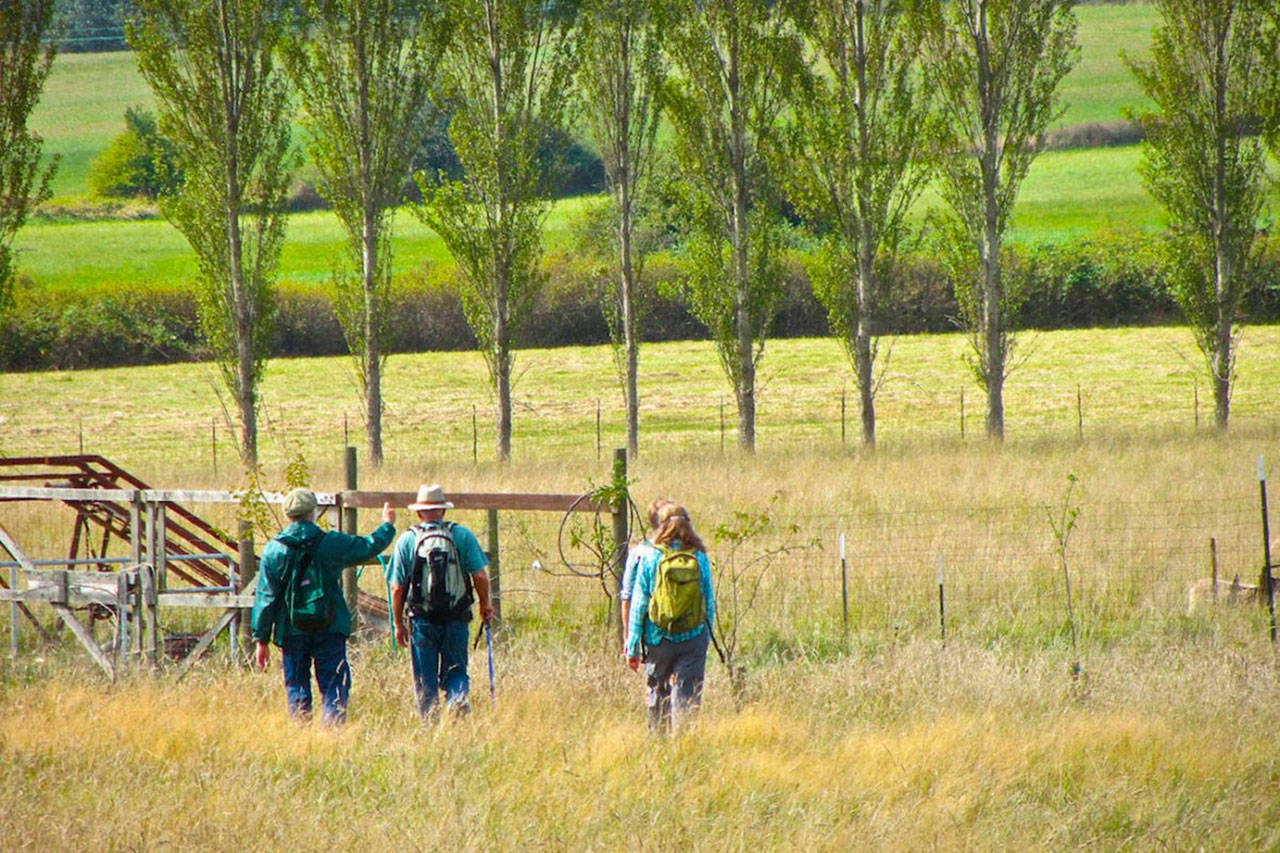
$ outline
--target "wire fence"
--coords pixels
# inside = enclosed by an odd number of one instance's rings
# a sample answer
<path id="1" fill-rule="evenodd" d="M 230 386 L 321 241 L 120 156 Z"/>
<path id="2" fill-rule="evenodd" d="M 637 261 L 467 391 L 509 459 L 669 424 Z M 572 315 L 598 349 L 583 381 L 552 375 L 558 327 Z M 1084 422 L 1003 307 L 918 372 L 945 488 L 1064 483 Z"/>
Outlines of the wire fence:
<path id="1" fill-rule="evenodd" d="M 854 630 L 926 631 L 985 632 L 1013 625 L 1066 623 L 1066 578 L 1070 578 L 1073 605 L 1088 629 L 1105 630 L 1118 623 L 1187 613 L 1189 586 L 1217 574 L 1225 603 L 1230 585 L 1238 579 L 1242 601 L 1259 582 L 1265 560 L 1260 510 L 1256 500 L 1229 498 L 1168 501 L 1085 502 L 1057 507 L 1029 503 L 977 506 L 937 506 L 899 511 L 817 514 L 780 520 L 779 528 L 796 527 L 799 533 L 765 535 L 750 546 L 758 551 L 781 548 L 788 537 L 808 547 L 776 559 L 760 579 L 768 605 L 755 618 L 769 621 L 796 617 L 796 608 L 814 608 L 828 619 L 848 617 Z M 1054 514 L 1060 531 L 1064 511 L 1074 508 L 1079 513 L 1065 541 L 1054 533 Z M 749 570 L 738 579 L 740 587 L 756 581 Z M 732 582 L 721 561 L 721 586 Z"/>

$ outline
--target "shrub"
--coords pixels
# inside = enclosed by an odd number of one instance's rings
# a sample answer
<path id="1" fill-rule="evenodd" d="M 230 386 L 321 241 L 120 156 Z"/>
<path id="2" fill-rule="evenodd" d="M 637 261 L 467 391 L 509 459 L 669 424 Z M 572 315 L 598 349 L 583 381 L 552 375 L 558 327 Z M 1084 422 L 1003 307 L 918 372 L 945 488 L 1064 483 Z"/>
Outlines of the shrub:
<path id="1" fill-rule="evenodd" d="M 176 150 L 168 140 L 159 134 L 154 114 L 139 107 L 128 107 L 124 114 L 126 130 L 112 140 L 99 156 L 92 161 L 88 177 L 89 188 L 94 195 L 112 198 L 130 198 L 139 197 L 153 199 L 176 188 L 182 182 L 182 171 Z"/>
<path id="2" fill-rule="evenodd" d="M 0 371 L 78 368 L 167 362 L 208 357 L 199 330 L 195 299 L 188 285 L 141 282 L 64 290 L 41 288 L 24 275 L 15 284 L 15 310 L 0 319 Z M 1067 244 L 1017 248 L 1011 253 L 1008 283 L 1020 293 L 1017 326 L 1038 329 L 1184 322 L 1167 288 L 1159 236 L 1116 230 Z M 550 253 L 543 261 L 548 280 L 517 335 L 520 347 L 600 344 L 610 340 L 602 306 L 607 266 L 582 254 Z M 459 298 L 456 265 L 434 262 L 394 278 L 386 352 L 473 349 L 476 341 L 464 318 Z M 942 265 L 930 253 L 904 253 L 894 271 L 891 298 L 876 327 L 881 334 L 954 331 L 957 312 L 952 286 Z M 337 355 L 349 350 L 333 309 L 330 285 L 285 282 L 280 285 L 270 353 L 274 356 Z M 641 340 L 705 339 L 709 336 L 683 303 L 655 283 L 678 281 L 685 273 L 678 255 L 664 251 L 648 258 L 639 308 Z M 813 295 L 800 251 L 793 250 L 784 258 L 785 296 L 770 333 L 774 337 L 829 335 L 826 313 Z M 1264 251 L 1258 283 L 1245 294 L 1241 318 L 1248 323 L 1280 322 L 1280 244 L 1273 243 Z"/>

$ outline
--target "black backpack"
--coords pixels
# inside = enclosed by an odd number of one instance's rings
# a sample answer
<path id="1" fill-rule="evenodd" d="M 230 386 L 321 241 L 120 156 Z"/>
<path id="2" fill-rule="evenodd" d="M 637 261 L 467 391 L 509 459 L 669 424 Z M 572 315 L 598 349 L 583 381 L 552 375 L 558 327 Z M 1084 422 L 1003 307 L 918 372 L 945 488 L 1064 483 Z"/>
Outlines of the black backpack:
<path id="1" fill-rule="evenodd" d="M 336 614 L 336 601 L 325 593 L 323 571 L 314 558 L 314 551 L 324 537 L 323 533 L 300 546 L 289 545 L 277 538 L 286 548 L 286 554 L 280 577 L 284 586 L 284 611 L 286 617 L 295 630 L 307 633 L 317 633 L 325 631 L 332 625 Z"/>
<path id="2" fill-rule="evenodd" d="M 412 529 L 416 535 L 408 598 L 410 613 L 423 616 L 430 622 L 471 621 L 470 607 L 474 603 L 473 586 L 469 573 L 463 570 L 458 549 L 453 539 L 453 522 L 442 521 L 414 525 Z"/>

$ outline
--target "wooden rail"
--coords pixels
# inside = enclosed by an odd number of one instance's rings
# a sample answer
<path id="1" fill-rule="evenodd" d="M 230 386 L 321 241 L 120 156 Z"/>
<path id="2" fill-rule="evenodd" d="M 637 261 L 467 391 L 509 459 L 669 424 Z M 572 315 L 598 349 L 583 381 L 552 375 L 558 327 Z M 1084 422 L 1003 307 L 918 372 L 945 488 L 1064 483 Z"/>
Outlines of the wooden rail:
<path id="1" fill-rule="evenodd" d="M 611 512 L 611 507 L 580 494 L 477 493 L 448 493 L 447 499 L 456 509 L 479 510 L 490 510 Z M 338 506 L 349 508 L 381 508 L 385 502 L 396 508 L 404 508 L 416 501 L 416 492 L 362 491 L 343 491 L 336 494 Z"/>

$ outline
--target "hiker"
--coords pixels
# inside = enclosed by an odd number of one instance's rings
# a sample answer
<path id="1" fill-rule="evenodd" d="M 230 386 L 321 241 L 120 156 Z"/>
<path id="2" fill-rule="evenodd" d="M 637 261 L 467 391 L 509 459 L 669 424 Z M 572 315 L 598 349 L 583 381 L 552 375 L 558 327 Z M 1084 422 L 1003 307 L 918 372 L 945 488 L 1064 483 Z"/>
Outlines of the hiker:
<path id="1" fill-rule="evenodd" d="M 481 619 L 487 623 L 493 615 L 487 571 L 488 559 L 472 532 L 462 525 L 444 520 L 445 511 L 453 507 L 440 485 L 420 486 L 415 503 L 409 505 L 421 521 L 403 533 L 396 544 L 387 570 L 397 642 L 410 649 L 416 704 L 420 716 L 426 719 L 435 711 L 439 689 L 444 689 L 449 710 L 461 715 L 469 711 L 468 624 L 472 618 L 472 606 L 478 600 Z"/>
<path id="2" fill-rule="evenodd" d="M 676 719 L 700 704 L 712 621 L 716 612 L 710 569 L 704 546 L 693 527 L 686 508 L 670 502 L 658 510 L 658 524 L 652 540 L 654 547 L 639 558 L 632 595 L 626 650 L 630 669 L 637 671 L 643 657 L 648 693 L 649 724 L 652 731 L 675 726 Z"/>
<path id="3" fill-rule="evenodd" d="M 368 536 L 357 536 L 335 531 L 323 531 L 316 525 L 317 501 L 315 494 L 307 489 L 293 489 L 284 499 L 284 512 L 292 523 L 263 547 L 251 623 L 256 645 L 256 665 L 264 672 L 269 662 L 269 640 L 280 646 L 289 715 L 309 719 L 312 709 L 311 672 L 313 667 L 322 702 L 322 722 L 329 725 L 345 722 L 352 677 L 345 652 L 351 628 L 351 615 L 342 590 L 341 577 L 343 569 L 370 560 L 390 544 L 395 534 L 395 514 L 389 504 L 383 504 L 381 524 Z M 309 598 L 304 593 L 312 580 L 320 584 L 320 594 Z"/>
<path id="4" fill-rule="evenodd" d="M 654 549 L 651 538 L 658 525 L 658 514 L 662 507 L 673 502 L 665 498 L 656 498 L 649 504 L 646 515 L 649 525 L 646 535 L 628 551 L 619 588 L 619 597 L 623 630 L 624 653 L 625 651 L 626 629 L 629 624 L 630 604 L 634 583 L 635 571 L 641 557 L 649 551 Z"/>

